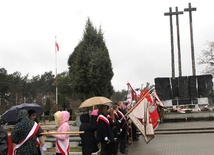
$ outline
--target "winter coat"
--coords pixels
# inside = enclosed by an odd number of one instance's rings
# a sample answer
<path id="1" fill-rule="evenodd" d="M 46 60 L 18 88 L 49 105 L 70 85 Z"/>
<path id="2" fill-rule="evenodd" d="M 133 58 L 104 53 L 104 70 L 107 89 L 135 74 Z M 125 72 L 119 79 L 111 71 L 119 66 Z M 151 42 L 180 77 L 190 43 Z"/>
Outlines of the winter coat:
<path id="1" fill-rule="evenodd" d="M 120 109 L 117 111 L 118 117 L 119 115 L 119 120 L 121 120 L 120 127 L 120 131 L 121 129 L 120 135 L 127 134 L 128 126 L 128 124 L 126 116 L 125 117 L 126 111 L 122 109 Z"/>
<path id="2" fill-rule="evenodd" d="M 80 134 L 82 146 L 82 154 L 85 155 L 90 155 L 94 152 L 98 151 L 97 140 L 96 142 L 95 135 L 95 131 L 97 130 L 97 126 L 94 124 L 90 123 L 90 118 L 89 114 L 82 114 L 80 117 L 81 124 L 79 129 L 80 131 L 84 131 L 84 134 Z"/>
<path id="3" fill-rule="evenodd" d="M 107 117 L 108 116 L 103 115 L 105 114 L 100 114 L 97 119 L 97 127 L 98 125 L 97 134 L 97 138 L 98 142 L 99 142 L 103 143 L 101 142 L 113 141 L 112 128 L 111 130 L 110 122 Z"/>
<path id="4" fill-rule="evenodd" d="M 68 122 L 70 117 L 70 113 L 67 111 L 59 111 L 54 114 L 55 118 L 55 122 L 58 127 L 57 132 L 69 132 L 70 130 L 70 128 Z M 69 134 L 59 134 L 55 135 L 56 134 L 52 135 L 58 140 L 60 140 L 64 146 L 68 145 L 66 144 L 69 143 Z M 56 144 L 55 150 L 56 148 L 56 153 L 60 153 L 58 146 Z"/>
<path id="5" fill-rule="evenodd" d="M 8 151 L 8 137 L 7 133 L 2 127 L 1 125 L 0 127 L 0 155 L 7 155 Z"/>
<path id="6" fill-rule="evenodd" d="M 25 139 L 30 132 L 32 128 L 33 127 L 35 122 L 29 119 L 28 116 L 28 112 L 25 110 L 21 110 L 18 115 L 18 119 L 19 121 L 15 126 L 13 132 L 11 133 L 12 141 L 13 143 L 18 144 Z M 37 155 L 38 153 L 38 151 L 36 146 L 36 142 L 37 136 L 43 131 L 40 127 L 39 129 L 36 133 L 36 135 L 29 139 L 22 145 L 17 149 L 16 155 Z"/>

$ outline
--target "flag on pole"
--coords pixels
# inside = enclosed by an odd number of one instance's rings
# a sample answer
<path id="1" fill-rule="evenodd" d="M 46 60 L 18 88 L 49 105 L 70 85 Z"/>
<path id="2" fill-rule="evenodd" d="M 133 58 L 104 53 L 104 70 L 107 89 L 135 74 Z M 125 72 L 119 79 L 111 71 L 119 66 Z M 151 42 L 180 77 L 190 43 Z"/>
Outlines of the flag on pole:
<path id="1" fill-rule="evenodd" d="M 151 125 L 152 123 L 153 127 L 154 130 L 158 127 L 160 119 L 157 108 L 154 102 L 154 100 L 151 94 L 148 94 L 146 97 L 147 100 L 149 104 L 148 107 L 150 119 L 149 118 Z M 149 92 L 148 88 L 146 88 L 142 93 L 144 94 L 148 92 Z"/>
<path id="2" fill-rule="evenodd" d="M 139 97 L 137 93 L 133 88 L 130 83 L 127 83 L 128 88 L 127 101 L 129 104 L 132 104 L 132 101 L 136 101 L 137 102 L 139 98 L 137 97 Z"/>
<path id="3" fill-rule="evenodd" d="M 57 42 L 55 42 L 56 51 L 59 51 L 59 46 Z"/>
<path id="4" fill-rule="evenodd" d="M 154 138 L 154 130 L 152 125 L 150 121 L 149 120 L 149 112 L 148 108 L 149 104 L 148 100 L 145 97 L 134 109 L 131 113 L 128 114 L 129 117 L 140 131 L 144 137 L 145 142 L 148 143 Z"/>

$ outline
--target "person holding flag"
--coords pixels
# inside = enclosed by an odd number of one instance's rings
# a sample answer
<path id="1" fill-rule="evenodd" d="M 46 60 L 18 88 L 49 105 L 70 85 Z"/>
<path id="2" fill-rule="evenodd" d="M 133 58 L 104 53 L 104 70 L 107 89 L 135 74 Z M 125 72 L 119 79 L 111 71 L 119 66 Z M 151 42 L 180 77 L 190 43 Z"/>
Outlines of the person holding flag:
<path id="1" fill-rule="evenodd" d="M 128 124 L 126 116 L 125 117 L 126 111 L 125 106 L 122 101 L 120 101 L 116 104 L 118 105 L 118 109 L 117 113 L 119 117 L 120 128 L 119 143 L 120 148 L 119 149 L 122 154 L 127 154 L 127 146 L 126 148 L 127 140 Z"/>

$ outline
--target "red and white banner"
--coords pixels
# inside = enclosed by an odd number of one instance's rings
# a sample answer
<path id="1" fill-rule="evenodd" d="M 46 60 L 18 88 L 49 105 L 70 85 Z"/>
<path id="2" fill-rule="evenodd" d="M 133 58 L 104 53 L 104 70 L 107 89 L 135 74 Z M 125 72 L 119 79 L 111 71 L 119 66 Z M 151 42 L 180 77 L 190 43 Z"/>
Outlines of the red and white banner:
<path id="1" fill-rule="evenodd" d="M 57 146 L 59 150 L 62 155 L 69 155 L 70 146 L 69 145 L 69 138 L 66 144 L 66 146 L 61 142 L 62 141 L 58 139 L 56 143 Z"/>
<path id="2" fill-rule="evenodd" d="M 16 155 L 16 152 L 18 148 L 22 146 L 25 142 L 35 136 L 40 126 L 35 122 L 34 121 L 34 125 L 28 134 L 26 138 L 14 147 L 13 151 L 13 155 Z"/>
<path id="3" fill-rule="evenodd" d="M 145 97 L 128 115 L 129 117 L 140 131 L 144 137 L 145 142 L 147 143 L 154 138 L 154 130 L 152 124 L 150 122 L 149 113 L 148 106 L 149 108 L 149 103 L 147 99 Z"/>

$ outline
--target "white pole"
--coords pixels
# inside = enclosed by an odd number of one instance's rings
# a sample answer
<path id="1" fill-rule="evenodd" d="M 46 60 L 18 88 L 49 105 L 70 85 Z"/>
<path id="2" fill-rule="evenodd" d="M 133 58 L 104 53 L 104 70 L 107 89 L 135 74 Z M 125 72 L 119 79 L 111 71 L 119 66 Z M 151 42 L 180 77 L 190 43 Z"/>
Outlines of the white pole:
<path id="1" fill-rule="evenodd" d="M 57 44 L 58 46 L 57 42 L 57 38 L 55 35 L 55 70 L 56 84 L 56 111 L 58 111 L 58 90 L 57 77 Z"/>

